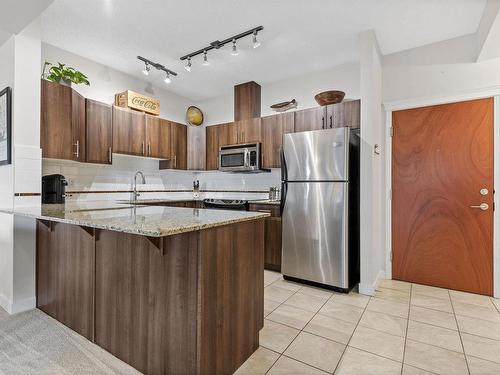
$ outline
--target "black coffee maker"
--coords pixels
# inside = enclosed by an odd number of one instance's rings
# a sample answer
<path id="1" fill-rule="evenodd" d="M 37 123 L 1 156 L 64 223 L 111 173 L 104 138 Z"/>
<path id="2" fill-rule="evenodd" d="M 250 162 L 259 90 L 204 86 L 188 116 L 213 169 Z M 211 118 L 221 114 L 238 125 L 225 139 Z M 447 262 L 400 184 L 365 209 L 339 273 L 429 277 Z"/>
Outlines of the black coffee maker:
<path id="1" fill-rule="evenodd" d="M 68 184 L 64 176 L 59 174 L 53 174 L 53 175 L 42 176 L 42 204 L 58 204 L 65 203 L 65 189 Z"/>

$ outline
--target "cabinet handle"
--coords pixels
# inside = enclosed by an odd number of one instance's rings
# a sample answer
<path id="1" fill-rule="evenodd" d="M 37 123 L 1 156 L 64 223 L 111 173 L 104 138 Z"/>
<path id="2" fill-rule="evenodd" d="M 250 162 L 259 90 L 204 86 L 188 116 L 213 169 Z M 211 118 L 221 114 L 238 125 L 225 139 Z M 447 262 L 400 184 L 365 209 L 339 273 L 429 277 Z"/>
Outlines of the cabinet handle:
<path id="1" fill-rule="evenodd" d="M 142 142 L 142 155 L 145 155 L 145 144 L 146 143 Z"/>
<path id="2" fill-rule="evenodd" d="M 325 120 L 323 116 L 322 119 L 322 129 L 325 129 Z"/>
<path id="3" fill-rule="evenodd" d="M 176 155 L 174 155 L 174 168 L 177 168 L 177 162 Z"/>
<path id="4" fill-rule="evenodd" d="M 271 215 L 272 211 L 270 210 L 260 209 L 256 211 L 259 211 L 257 212 L 270 213 Z"/>
<path id="5" fill-rule="evenodd" d="M 332 128 L 333 124 L 333 117 L 331 114 L 330 119 L 330 128 Z"/>
<path id="6" fill-rule="evenodd" d="M 76 152 L 74 152 L 74 154 L 76 157 L 76 159 L 79 159 L 79 152 L 80 146 L 79 141 L 78 139 L 74 145 L 75 147 L 76 145 Z"/>
<path id="7" fill-rule="evenodd" d="M 148 156 L 151 156 L 151 146 L 149 142 L 148 145 Z"/>
<path id="8" fill-rule="evenodd" d="M 112 163 L 112 149 L 110 146 L 108 149 L 108 159 L 109 163 Z"/>

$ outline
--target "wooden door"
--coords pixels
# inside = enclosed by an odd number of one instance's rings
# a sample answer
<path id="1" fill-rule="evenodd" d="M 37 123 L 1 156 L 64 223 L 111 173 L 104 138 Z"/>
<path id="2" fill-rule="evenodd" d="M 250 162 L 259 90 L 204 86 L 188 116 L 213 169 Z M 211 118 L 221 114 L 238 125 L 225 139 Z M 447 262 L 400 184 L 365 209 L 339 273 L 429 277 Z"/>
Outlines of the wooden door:
<path id="1" fill-rule="evenodd" d="M 113 109 L 113 152 L 118 153 L 140 156 L 146 156 L 145 131 L 145 115 L 142 113 L 114 106 Z"/>
<path id="2" fill-rule="evenodd" d="M 237 143 L 255 143 L 261 141 L 261 118 L 253 118 L 239 121 L 235 123 L 237 131 Z"/>
<path id="3" fill-rule="evenodd" d="M 95 262 L 95 240 L 93 234 L 93 229 L 62 223 L 54 223 L 37 220 L 37 270 L 36 274 L 37 280 L 36 287 L 37 307 L 46 313 L 93 342 L 94 336 L 94 284 Z"/>
<path id="4" fill-rule="evenodd" d="M 72 131 L 72 144 L 74 148 L 72 159 L 76 161 L 82 162 L 86 161 L 86 119 L 85 98 L 74 90 L 72 90 L 71 93 L 72 99 L 72 103 L 71 107 L 72 111 L 71 115 L 72 117 L 71 127 Z"/>
<path id="5" fill-rule="evenodd" d="M 326 129 L 326 107 L 318 107 L 297 111 L 295 113 L 295 132 L 300 132 L 305 131 Z"/>
<path id="6" fill-rule="evenodd" d="M 174 169 L 180 169 L 187 170 L 187 128 L 185 125 L 173 122 L 171 122 L 171 148 L 174 159 Z"/>
<path id="7" fill-rule="evenodd" d="M 170 159 L 173 155 L 171 141 L 171 122 L 167 120 L 154 116 L 146 115 L 145 121 L 146 135 L 146 156 L 165 159 Z"/>
<path id="8" fill-rule="evenodd" d="M 267 269 L 281 272 L 281 267 L 282 261 L 281 257 L 282 253 L 281 251 L 282 239 L 282 220 L 279 205 L 257 204 L 249 204 L 249 211 L 271 213 L 270 217 L 265 218 L 264 241 L 264 267 Z"/>
<path id="9" fill-rule="evenodd" d="M 111 164 L 112 162 L 112 107 L 107 104 L 88 99 L 87 98 L 86 103 L 86 161 L 90 163 Z"/>
<path id="10" fill-rule="evenodd" d="M 493 214 L 493 99 L 485 99 L 393 112 L 392 189 L 392 247 L 393 255 L 392 266 L 394 279 L 488 295 L 493 295 L 493 256 L 492 252 Z M 489 205 L 486 210 L 471 207 L 482 203 Z"/>
<path id="11" fill-rule="evenodd" d="M 280 168 L 281 164 L 281 155 L 283 134 L 294 132 L 294 113 L 292 112 L 286 113 L 261 118 L 262 153 L 263 165 L 264 168 Z"/>
<path id="12" fill-rule="evenodd" d="M 73 137 L 71 125 L 72 121 L 72 91 L 70 87 L 65 86 L 45 80 L 41 80 L 41 115 L 40 140 L 43 158 L 52 158 L 72 160 L 74 151 L 72 144 Z"/>

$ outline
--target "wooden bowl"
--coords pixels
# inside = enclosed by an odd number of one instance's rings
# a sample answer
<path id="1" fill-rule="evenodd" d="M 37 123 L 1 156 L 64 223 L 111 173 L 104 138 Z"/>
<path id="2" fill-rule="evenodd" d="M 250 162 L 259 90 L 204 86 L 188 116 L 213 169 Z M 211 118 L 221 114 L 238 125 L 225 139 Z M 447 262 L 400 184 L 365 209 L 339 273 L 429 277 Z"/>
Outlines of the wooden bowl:
<path id="1" fill-rule="evenodd" d="M 326 105 L 340 103 L 344 99 L 345 93 L 346 92 L 332 90 L 328 91 L 322 92 L 314 96 L 317 103 L 321 106 L 325 106 Z"/>

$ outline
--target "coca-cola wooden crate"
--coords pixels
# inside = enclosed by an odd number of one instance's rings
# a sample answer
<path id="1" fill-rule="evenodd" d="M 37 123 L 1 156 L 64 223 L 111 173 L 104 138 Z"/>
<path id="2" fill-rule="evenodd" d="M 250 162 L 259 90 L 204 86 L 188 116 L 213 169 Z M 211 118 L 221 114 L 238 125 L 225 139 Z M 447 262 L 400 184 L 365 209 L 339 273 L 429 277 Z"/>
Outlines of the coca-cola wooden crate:
<path id="1" fill-rule="evenodd" d="M 160 115 L 160 104 L 159 100 L 134 92 L 130 90 L 128 90 L 121 93 L 115 94 L 115 105 L 120 107 L 129 108 L 151 114 L 156 115 Z"/>

